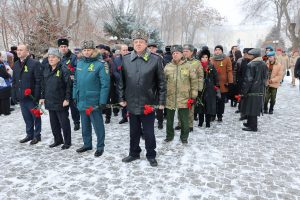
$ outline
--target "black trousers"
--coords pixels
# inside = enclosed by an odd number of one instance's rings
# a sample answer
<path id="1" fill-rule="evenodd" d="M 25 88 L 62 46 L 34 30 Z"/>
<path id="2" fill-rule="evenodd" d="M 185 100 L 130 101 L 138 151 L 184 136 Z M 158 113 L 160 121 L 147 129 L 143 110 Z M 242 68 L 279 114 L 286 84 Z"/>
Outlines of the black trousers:
<path id="1" fill-rule="evenodd" d="M 210 124 L 212 116 L 212 115 L 207 114 L 199 113 L 199 125 L 202 125 L 204 121 L 204 115 L 205 117 L 206 124 Z"/>
<path id="2" fill-rule="evenodd" d="M 3 98 L 5 99 L 0 99 L 0 116 L 1 114 L 8 115 L 10 114 L 10 98 Z"/>
<path id="3" fill-rule="evenodd" d="M 163 123 L 164 115 L 164 110 L 158 109 L 156 109 L 156 118 L 159 124 L 162 124 Z"/>
<path id="4" fill-rule="evenodd" d="M 130 148 L 129 155 L 134 157 L 138 157 L 140 155 L 141 149 L 139 145 L 142 132 L 142 128 L 145 140 L 145 146 L 147 151 L 146 156 L 149 160 L 156 157 L 156 150 L 155 152 L 156 145 L 156 141 L 154 131 L 155 112 L 152 113 L 147 115 L 134 115 L 130 113 L 129 115 L 130 133 Z"/>
<path id="5" fill-rule="evenodd" d="M 247 116 L 247 122 L 248 126 L 252 129 L 257 129 L 257 116 Z"/>
<path id="6" fill-rule="evenodd" d="M 69 107 L 70 105 L 71 113 L 74 125 L 75 124 L 79 124 L 80 122 L 80 114 L 78 110 L 74 101 L 72 100 L 70 100 Z"/>
<path id="7" fill-rule="evenodd" d="M 125 108 L 122 108 L 122 118 L 125 119 L 127 118 L 127 107 L 123 107 Z"/>
<path id="8" fill-rule="evenodd" d="M 71 129 L 68 110 L 54 111 L 49 110 L 50 123 L 52 131 L 54 138 L 54 142 L 60 143 L 61 142 L 62 142 L 67 145 L 71 145 Z M 62 138 L 61 130 L 63 130 L 63 136 Z"/>

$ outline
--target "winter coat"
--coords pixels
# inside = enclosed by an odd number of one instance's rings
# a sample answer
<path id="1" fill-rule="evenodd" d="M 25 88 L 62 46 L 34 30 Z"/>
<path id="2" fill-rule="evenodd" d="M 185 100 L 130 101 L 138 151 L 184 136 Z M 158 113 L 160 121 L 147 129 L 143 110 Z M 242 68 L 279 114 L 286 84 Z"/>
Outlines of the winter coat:
<path id="1" fill-rule="evenodd" d="M 241 90 L 244 78 L 246 74 L 246 72 L 247 66 L 249 62 L 250 61 L 244 58 L 240 58 L 237 62 L 236 77 L 236 81 L 238 92 L 239 94 L 241 91 Z"/>
<path id="2" fill-rule="evenodd" d="M 211 64 L 213 63 L 208 63 L 207 68 L 204 69 L 204 85 L 203 92 L 199 94 L 197 101 L 197 102 L 199 109 L 199 113 L 207 114 L 211 115 L 215 115 L 216 113 L 216 93 L 215 86 L 219 87 L 218 75 L 217 71 L 213 65 Z"/>
<path id="3" fill-rule="evenodd" d="M 295 78 L 300 78 L 300 57 L 299 57 L 296 62 L 295 66 L 294 73 Z"/>
<path id="4" fill-rule="evenodd" d="M 41 92 L 41 82 L 42 74 L 41 70 L 42 66 L 39 62 L 33 59 L 28 56 L 24 61 L 24 63 L 22 66 L 20 60 L 16 61 L 13 68 L 14 70 L 13 77 L 12 90 L 13 88 L 12 96 L 14 100 L 18 100 L 21 101 L 24 99 L 29 99 L 32 97 L 28 96 L 24 96 L 24 93 L 25 89 L 31 89 L 33 98 L 37 102 L 39 101 Z"/>
<path id="5" fill-rule="evenodd" d="M 166 52 L 163 57 L 163 62 L 164 66 L 165 66 L 171 62 L 172 60 L 172 54 L 168 52 Z"/>
<path id="6" fill-rule="evenodd" d="M 49 110 L 54 110 L 58 111 L 59 110 L 68 109 L 68 107 L 63 107 L 63 103 L 65 99 L 69 101 L 71 97 L 71 82 L 70 78 L 69 71 L 66 67 L 59 63 L 56 68 L 52 71 L 52 67 L 50 65 L 46 66 L 45 67 L 43 71 L 43 75 L 41 87 L 41 98 L 46 100 L 45 101 L 45 108 Z"/>
<path id="7" fill-rule="evenodd" d="M 116 81 L 117 84 L 120 79 L 120 73 L 122 65 L 123 56 L 122 55 L 118 55 L 120 56 L 115 56 L 117 57 L 113 58 L 113 62 L 114 64 L 112 69 L 112 73 L 114 77 L 114 78 Z"/>
<path id="8" fill-rule="evenodd" d="M 129 54 L 123 56 L 122 66 L 120 80 L 118 84 L 119 97 L 119 101 L 127 101 L 127 108 L 129 112 L 135 115 L 139 115 L 143 114 L 145 104 L 149 105 L 153 105 L 157 103 L 160 105 L 165 105 L 166 99 L 166 85 L 164 76 L 162 59 L 161 57 L 146 50 L 142 56 L 138 56 L 134 50 Z"/>
<path id="9" fill-rule="evenodd" d="M 229 91 L 228 86 L 231 83 L 233 83 L 233 81 L 232 64 L 229 57 L 227 57 L 224 55 L 222 59 L 220 59 L 212 58 L 212 63 L 215 67 L 217 70 L 219 76 L 218 78 L 220 86 L 221 93 L 226 93 Z"/>
<path id="10" fill-rule="evenodd" d="M 269 75 L 267 76 L 269 77 L 267 82 L 267 86 L 274 88 L 278 88 L 282 79 L 283 75 L 283 68 L 281 64 L 276 61 L 274 65 L 271 65 L 269 61 L 267 63 Z"/>
<path id="11" fill-rule="evenodd" d="M 11 88 L 10 75 L 7 71 L 5 65 L 2 63 L 0 63 L 0 99 L 5 99 L 10 98 L 11 94 Z"/>
<path id="12" fill-rule="evenodd" d="M 169 109 L 183 108 L 187 108 L 187 103 L 188 99 L 193 98 L 191 99 L 196 99 L 198 92 L 198 81 L 197 70 L 193 67 L 192 67 L 191 63 L 186 60 L 182 60 L 176 65 L 173 60 L 171 63 L 167 64 L 164 70 L 166 79 L 167 87 L 167 96 L 166 107 Z"/>
<path id="13" fill-rule="evenodd" d="M 204 75 L 203 68 L 199 60 L 192 58 L 190 61 L 188 58 L 188 62 L 190 62 L 191 66 L 197 70 L 198 86 L 198 91 L 200 91 L 200 93 L 203 89 L 203 79 Z"/>
<path id="14" fill-rule="evenodd" d="M 84 111 L 91 106 L 95 108 L 95 107 L 106 104 L 108 99 L 110 84 L 110 78 L 108 66 L 106 62 L 101 59 L 99 54 L 96 49 L 93 54 L 90 58 L 83 57 L 78 61 L 77 66 L 75 73 L 75 77 L 73 87 L 73 98 L 77 103 L 77 107 L 79 111 Z"/>
<path id="15" fill-rule="evenodd" d="M 244 98 L 243 101 L 242 108 L 242 112 L 244 115 L 251 116 L 259 116 L 262 109 L 264 99 L 265 83 L 267 79 L 268 75 L 267 74 L 267 66 L 261 57 L 257 57 L 249 63 L 248 63 L 242 87 L 242 94 Z"/>
<path id="16" fill-rule="evenodd" d="M 64 56 L 63 56 L 61 60 L 61 64 L 67 66 L 67 67 L 70 71 L 70 74 L 73 75 L 75 74 L 75 70 L 71 70 L 71 68 L 72 68 L 76 69 L 77 65 L 77 56 L 69 50 L 68 51 Z"/>

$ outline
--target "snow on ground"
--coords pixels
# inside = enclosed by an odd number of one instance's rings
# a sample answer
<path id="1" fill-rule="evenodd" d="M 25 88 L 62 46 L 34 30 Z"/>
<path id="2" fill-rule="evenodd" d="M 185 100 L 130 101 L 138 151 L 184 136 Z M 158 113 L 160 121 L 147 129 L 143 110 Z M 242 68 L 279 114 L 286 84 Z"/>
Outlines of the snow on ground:
<path id="1" fill-rule="evenodd" d="M 106 126 L 106 145 L 104 155 L 99 158 L 94 158 L 94 151 L 79 154 L 74 151 L 82 146 L 81 131 L 72 132 L 73 146 L 68 150 L 62 151 L 59 147 L 51 149 L 47 146 L 53 141 L 48 116 L 42 116 L 42 141 L 33 147 L 28 144 L 21 144 L 17 142 L 25 136 L 25 128 L 19 107 L 9 117 L 0 116 L 0 161 L 0 199 L 31 199 L 35 200 L 64 199 L 76 200 L 83 199 L 209 199 L 300 199 L 300 123 L 300 95 L 298 87 L 291 88 L 289 76 L 285 81 L 279 90 L 275 107 L 274 115 L 265 115 L 259 118 L 259 133 L 242 132 L 242 122 L 238 121 L 239 115 L 234 113 L 237 108 L 232 108 L 227 104 L 223 123 L 213 122 L 211 129 L 198 128 L 196 123 L 190 136 L 188 145 L 182 145 L 179 139 L 179 132 L 176 132 L 175 140 L 167 144 L 163 141 L 165 137 L 165 131 L 156 129 L 158 160 L 159 166 L 155 168 L 151 167 L 145 157 L 145 151 L 143 150 L 140 160 L 127 164 L 121 162 L 122 158 L 128 155 L 129 141 L 129 124 L 119 125 L 120 116 L 112 118 L 112 123 Z M 144 150 L 144 142 L 141 140 L 141 146 Z"/>

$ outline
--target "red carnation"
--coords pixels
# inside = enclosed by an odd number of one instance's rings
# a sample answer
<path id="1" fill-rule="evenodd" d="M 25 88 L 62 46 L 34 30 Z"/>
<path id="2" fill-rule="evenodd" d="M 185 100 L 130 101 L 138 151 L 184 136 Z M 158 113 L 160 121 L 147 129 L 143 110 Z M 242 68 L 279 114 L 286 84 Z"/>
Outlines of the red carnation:
<path id="1" fill-rule="evenodd" d="M 147 115 L 153 112 L 154 110 L 154 108 L 149 105 L 144 105 L 144 114 Z"/>
<path id="2" fill-rule="evenodd" d="M 221 73 L 221 69 L 219 67 L 217 70 L 217 73 Z"/>
<path id="3" fill-rule="evenodd" d="M 214 90 L 216 91 L 220 89 L 219 88 L 218 86 L 214 86 Z"/>
<path id="4" fill-rule="evenodd" d="M 122 70 L 122 66 L 118 66 L 117 68 L 120 72 Z"/>
<path id="5" fill-rule="evenodd" d="M 25 88 L 24 95 L 27 96 L 31 95 L 32 92 L 30 88 L 27 88 L 26 90 Z"/>
<path id="6" fill-rule="evenodd" d="M 68 69 L 72 72 L 76 71 L 75 70 L 75 69 L 69 62 L 68 67 Z"/>
<path id="7" fill-rule="evenodd" d="M 235 100 L 236 98 L 237 102 L 240 102 L 241 98 L 241 95 L 235 95 Z"/>
<path id="8" fill-rule="evenodd" d="M 40 109 L 33 108 L 35 109 L 31 109 L 32 114 L 37 118 L 40 118 L 43 113 L 43 111 L 42 113 Z"/>
<path id="9" fill-rule="evenodd" d="M 193 103 L 194 105 L 194 100 L 192 99 L 188 99 L 187 103 L 187 107 L 190 109 L 192 109 Z"/>
<path id="10" fill-rule="evenodd" d="M 90 116 L 91 112 L 93 111 L 93 107 L 91 105 L 90 107 L 86 109 L 86 115 L 89 116 Z"/>

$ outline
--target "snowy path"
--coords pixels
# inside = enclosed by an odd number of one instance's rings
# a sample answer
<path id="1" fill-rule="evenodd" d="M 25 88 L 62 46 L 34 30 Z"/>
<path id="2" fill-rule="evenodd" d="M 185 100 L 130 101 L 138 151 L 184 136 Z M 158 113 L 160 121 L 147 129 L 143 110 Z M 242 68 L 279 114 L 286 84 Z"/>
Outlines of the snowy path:
<path id="1" fill-rule="evenodd" d="M 150 167 L 145 157 L 145 151 L 143 150 L 141 160 L 128 164 L 122 163 L 121 159 L 128 154 L 129 142 L 129 135 L 128 124 L 118 125 L 119 117 L 112 117 L 112 123 L 106 126 L 106 145 L 104 155 L 99 158 L 94 158 L 94 151 L 78 154 L 74 151 L 82 145 L 81 132 L 73 132 L 72 138 L 73 146 L 68 150 L 63 151 L 58 148 L 51 149 L 47 146 L 53 141 L 48 116 L 42 116 L 43 125 L 42 141 L 35 146 L 27 144 L 21 144 L 17 142 L 24 137 L 24 124 L 19 107 L 8 117 L 0 116 L 0 199 L 32 199 L 37 200 L 68 199 L 72 200 L 83 199 L 223 199 L 300 199 L 300 96 L 298 87 L 291 88 L 288 76 L 283 85 L 279 90 L 275 107 L 274 115 L 266 115 L 259 118 L 259 133 L 242 132 L 242 122 L 238 121 L 238 114 L 234 113 L 235 109 L 226 105 L 226 113 L 222 124 L 214 122 L 211 129 L 198 128 L 196 123 L 190 136 L 188 145 L 183 146 L 179 140 L 179 132 L 176 132 L 175 140 L 167 144 L 163 142 L 165 135 L 165 130 L 156 130 L 157 142 L 158 162 L 159 166 L 155 168 Z M 140 141 L 143 149 L 144 149 L 144 141 Z"/>

